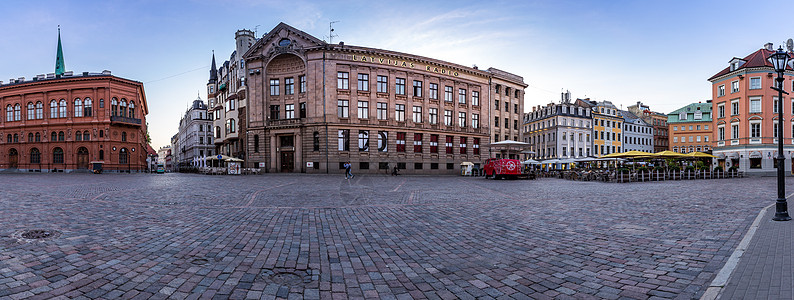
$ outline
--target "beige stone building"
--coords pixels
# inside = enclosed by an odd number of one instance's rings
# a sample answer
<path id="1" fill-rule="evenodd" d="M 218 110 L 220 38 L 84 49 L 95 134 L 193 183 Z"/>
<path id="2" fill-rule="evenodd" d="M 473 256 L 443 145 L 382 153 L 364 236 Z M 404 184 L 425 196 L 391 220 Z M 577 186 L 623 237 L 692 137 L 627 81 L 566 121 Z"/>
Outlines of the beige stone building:
<path id="1" fill-rule="evenodd" d="M 488 146 L 492 141 L 521 140 L 519 125 L 523 111 L 524 83 L 522 77 L 496 69 L 480 70 L 430 58 L 386 50 L 340 44 L 329 44 L 282 22 L 255 43 L 244 56 L 247 69 L 248 99 L 246 167 L 261 166 L 270 172 L 301 172 L 314 173 L 341 172 L 343 163 L 350 160 L 356 173 L 385 173 L 397 166 L 402 174 L 451 174 L 459 172 L 462 161 L 480 164 L 491 155 Z"/>

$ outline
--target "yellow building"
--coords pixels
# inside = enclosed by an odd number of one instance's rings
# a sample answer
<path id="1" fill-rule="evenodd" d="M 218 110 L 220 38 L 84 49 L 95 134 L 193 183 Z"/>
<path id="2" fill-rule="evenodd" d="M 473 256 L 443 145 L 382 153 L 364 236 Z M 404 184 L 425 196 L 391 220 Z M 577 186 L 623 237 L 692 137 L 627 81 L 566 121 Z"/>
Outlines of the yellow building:
<path id="1" fill-rule="evenodd" d="M 621 130 L 624 120 L 618 108 L 609 101 L 602 101 L 600 102 L 590 101 L 593 106 L 593 153 L 597 156 L 601 156 L 613 153 L 618 153 L 623 152 Z M 589 99 L 584 100 L 589 101 Z"/>

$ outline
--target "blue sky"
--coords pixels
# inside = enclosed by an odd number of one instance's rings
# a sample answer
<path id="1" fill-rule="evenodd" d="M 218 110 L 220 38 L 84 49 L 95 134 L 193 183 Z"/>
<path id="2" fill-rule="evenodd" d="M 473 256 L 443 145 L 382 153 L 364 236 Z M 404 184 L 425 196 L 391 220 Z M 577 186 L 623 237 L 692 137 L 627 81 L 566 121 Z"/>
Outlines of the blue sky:
<path id="1" fill-rule="evenodd" d="M 558 100 L 561 90 L 570 90 L 574 97 L 607 100 L 624 107 L 641 101 L 657 111 L 669 112 L 689 103 L 711 99 L 709 77 L 726 67 L 730 58 L 745 56 L 771 41 L 777 45 L 794 36 L 794 31 L 781 13 L 793 11 L 794 1 L 768 1 L 750 6 L 744 1 L 378 1 L 260 1 L 254 0 L 134 1 L 3 1 L 3 17 L 0 22 L 0 80 L 54 72 L 58 25 L 61 25 L 66 69 L 74 72 L 111 70 L 115 75 L 143 82 L 150 111 L 147 120 L 155 149 L 168 144 L 187 105 L 199 95 L 204 100 L 212 49 L 219 63 L 229 58 L 234 46 L 234 32 L 239 29 L 255 29 L 259 37 L 282 21 L 324 40 L 328 34 L 328 22 L 335 21 L 336 42 L 392 50 L 430 57 L 468 66 L 493 67 L 520 75 L 529 86 L 526 90 L 526 109 Z"/>

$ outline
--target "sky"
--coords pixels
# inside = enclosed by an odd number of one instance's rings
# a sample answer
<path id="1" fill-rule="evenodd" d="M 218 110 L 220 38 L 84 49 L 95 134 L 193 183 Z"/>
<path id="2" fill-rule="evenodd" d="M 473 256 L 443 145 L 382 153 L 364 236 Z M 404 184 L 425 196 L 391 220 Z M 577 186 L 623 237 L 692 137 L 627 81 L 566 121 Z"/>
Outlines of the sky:
<path id="1" fill-rule="evenodd" d="M 705 102 L 711 98 L 711 87 L 707 79 L 726 67 L 732 57 L 744 57 L 771 42 L 777 46 L 794 37 L 794 31 L 782 12 L 792 12 L 794 1 L 767 1 L 757 5 L 747 1 L 622 1 L 467 1 L 324 1 L 224 0 L 28 1 L 4 0 L 0 29 L 0 80 L 54 73 L 58 30 L 60 24 L 66 70 L 77 73 L 110 70 L 117 76 L 143 82 L 149 109 L 147 120 L 153 148 L 169 145 L 189 104 L 198 97 L 206 101 L 206 88 L 213 49 L 219 64 L 228 59 L 234 48 L 234 34 L 239 29 L 255 30 L 259 38 L 281 21 L 328 42 L 329 22 L 335 21 L 333 42 L 397 51 L 485 69 L 492 67 L 522 76 L 526 85 L 525 112 L 536 106 L 559 101 L 561 92 L 568 89 L 574 98 L 590 98 L 598 101 L 607 100 L 623 108 L 641 101 L 655 111 L 667 113 L 693 102 Z"/>

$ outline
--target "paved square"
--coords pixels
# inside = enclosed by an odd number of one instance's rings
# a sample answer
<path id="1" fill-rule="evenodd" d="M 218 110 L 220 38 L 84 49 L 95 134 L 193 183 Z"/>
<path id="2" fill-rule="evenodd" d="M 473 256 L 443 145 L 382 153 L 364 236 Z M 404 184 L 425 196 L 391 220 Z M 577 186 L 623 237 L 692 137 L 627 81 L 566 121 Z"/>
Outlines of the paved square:
<path id="1" fill-rule="evenodd" d="M 1 174 L 0 183 L 0 299 L 41 298 L 257 298 L 318 299 L 373 298 L 391 299 L 542 298 L 556 299 L 681 298 L 699 297 L 729 256 L 759 211 L 777 198 L 775 177 L 620 184 L 543 179 L 528 181 L 495 181 L 482 178 L 362 175 L 346 181 L 343 175 L 210 176 L 175 174 L 156 175 L 26 174 Z M 25 239 L 21 233 L 40 228 L 55 235 L 42 240 Z"/>

